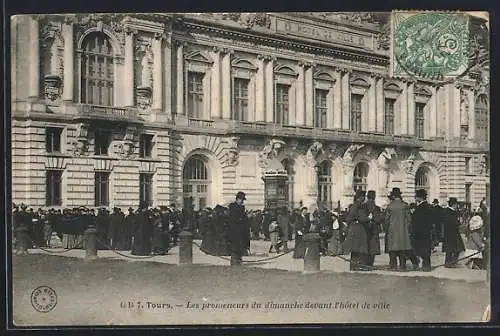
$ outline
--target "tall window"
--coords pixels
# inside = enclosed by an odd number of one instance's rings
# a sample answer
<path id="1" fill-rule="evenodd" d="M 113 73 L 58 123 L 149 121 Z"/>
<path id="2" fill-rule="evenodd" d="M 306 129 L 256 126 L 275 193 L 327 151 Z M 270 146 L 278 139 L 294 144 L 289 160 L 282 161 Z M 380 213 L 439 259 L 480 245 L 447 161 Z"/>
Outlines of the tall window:
<path id="1" fill-rule="evenodd" d="M 114 64 L 112 47 L 108 38 L 104 33 L 96 32 L 88 35 L 83 42 L 81 60 L 81 103 L 111 106 L 113 105 L 114 81 Z"/>
<path id="2" fill-rule="evenodd" d="M 284 124 L 284 125 L 288 124 L 288 120 L 290 104 L 289 97 L 290 86 L 285 84 L 277 84 L 276 89 L 276 106 L 275 119 L 275 123 L 280 124 Z"/>
<path id="3" fill-rule="evenodd" d="M 58 170 L 46 170 L 46 206 L 60 206 L 62 203 L 61 199 L 62 191 L 62 171 Z"/>
<path id="4" fill-rule="evenodd" d="M 425 103 L 416 103 L 415 106 L 415 134 L 417 138 L 424 138 L 424 119 L 425 121 L 424 115 Z"/>
<path id="5" fill-rule="evenodd" d="M 467 174 L 471 174 L 472 172 L 472 162 L 471 157 L 465 157 L 465 173 Z"/>
<path id="6" fill-rule="evenodd" d="M 202 118 L 203 114 L 203 98 L 204 94 L 203 89 L 203 82 L 204 74 L 197 72 L 189 72 L 188 75 L 187 103 L 188 116 L 191 118 Z"/>
<path id="7" fill-rule="evenodd" d="M 368 164 L 365 162 L 359 162 L 355 167 L 354 172 L 353 185 L 355 193 L 358 190 L 362 190 L 366 191 L 368 186 L 367 180 L 368 176 L 369 168 Z"/>
<path id="8" fill-rule="evenodd" d="M 184 205 L 192 198 L 195 209 L 202 209 L 206 207 L 208 203 L 209 187 L 210 182 L 209 179 L 205 156 L 198 155 L 194 155 L 189 158 L 185 164 L 183 171 L 183 191 Z"/>
<path id="9" fill-rule="evenodd" d="M 426 190 L 428 196 L 429 194 L 430 189 L 429 168 L 425 166 L 420 166 L 417 171 L 415 175 L 415 190 L 423 189 Z"/>
<path id="10" fill-rule="evenodd" d="M 489 136 L 488 131 L 489 133 L 488 110 L 489 112 L 488 104 L 488 100 L 486 95 L 481 95 L 477 97 L 475 105 L 475 122 L 476 132 L 475 136 L 476 140 L 481 141 L 489 141 Z"/>
<path id="11" fill-rule="evenodd" d="M 384 133 L 390 135 L 394 134 L 394 115 L 395 99 L 386 98 L 385 100 L 385 104 L 384 125 Z"/>
<path id="12" fill-rule="evenodd" d="M 318 198 L 319 204 L 327 205 L 330 209 L 332 208 L 331 191 L 331 181 L 332 183 L 331 174 L 331 163 L 328 161 L 323 161 L 318 167 Z"/>
<path id="13" fill-rule="evenodd" d="M 360 132 L 362 129 L 362 103 L 363 95 L 357 94 L 352 94 L 351 97 L 351 130 L 356 132 Z"/>
<path id="14" fill-rule="evenodd" d="M 140 138 L 140 142 L 139 155 L 142 158 L 149 158 L 152 156 L 152 152 L 153 142 L 152 144 L 153 135 L 147 134 L 141 134 Z"/>
<path id="15" fill-rule="evenodd" d="M 141 173 L 139 176 L 139 188 L 140 186 L 139 195 L 139 201 L 146 204 L 149 206 L 153 205 L 152 198 L 152 186 L 153 174 L 147 173 Z"/>
<path id="16" fill-rule="evenodd" d="M 328 90 L 319 89 L 315 89 L 315 127 L 322 128 L 326 128 L 327 126 L 327 102 Z"/>
<path id="17" fill-rule="evenodd" d="M 471 203 L 471 188 L 472 184 L 470 183 L 466 183 L 465 186 L 465 202 L 467 203 Z"/>
<path id="18" fill-rule="evenodd" d="M 95 206 L 105 206 L 109 205 L 109 172 L 95 172 Z"/>
<path id="19" fill-rule="evenodd" d="M 241 121 L 248 121 L 248 109 L 249 111 L 248 104 L 248 97 L 249 79 L 235 78 L 234 81 L 233 93 L 234 97 L 233 104 L 234 104 L 233 111 L 233 119 Z"/>
<path id="20" fill-rule="evenodd" d="M 101 130 L 96 130 L 95 133 L 95 139 L 94 154 L 97 155 L 108 155 L 108 150 L 110 143 L 110 137 L 109 133 L 106 132 Z"/>
<path id="21" fill-rule="evenodd" d="M 62 128 L 47 128 L 46 131 L 46 149 L 47 153 L 60 153 L 61 151 L 61 140 Z"/>

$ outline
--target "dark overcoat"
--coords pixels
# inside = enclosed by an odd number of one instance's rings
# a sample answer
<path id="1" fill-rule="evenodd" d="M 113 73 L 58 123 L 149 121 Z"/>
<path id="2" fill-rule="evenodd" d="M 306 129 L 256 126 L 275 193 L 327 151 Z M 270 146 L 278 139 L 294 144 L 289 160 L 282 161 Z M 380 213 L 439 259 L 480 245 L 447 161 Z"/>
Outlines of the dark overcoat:
<path id="1" fill-rule="evenodd" d="M 368 239 L 368 254 L 373 255 L 378 255 L 381 253 L 380 240 L 380 228 L 385 218 L 380 207 L 376 205 L 374 201 L 369 200 L 363 205 L 364 213 L 361 219 L 367 231 Z M 372 216 L 371 221 L 368 217 L 371 212 Z"/>
<path id="2" fill-rule="evenodd" d="M 245 252 L 250 246 L 250 231 L 248 219 L 245 209 L 245 205 L 239 205 L 235 202 L 229 204 L 228 232 L 228 241 L 229 239 L 231 253 L 236 255 L 243 256 Z"/>
<path id="3" fill-rule="evenodd" d="M 433 231 L 433 224 L 436 223 L 436 209 L 434 208 L 426 202 L 422 202 L 417 205 L 411 219 L 411 242 L 413 250 L 420 255 L 425 255 L 430 253 L 433 247 L 432 237 Z"/>
<path id="4" fill-rule="evenodd" d="M 303 240 L 303 236 L 307 233 L 310 226 L 309 216 L 307 215 L 298 214 L 295 221 L 295 245 L 293 255 L 293 259 L 299 259 L 304 258 L 305 252 L 305 244 Z M 299 234 L 299 232 L 302 233 L 303 234 Z"/>
<path id="5" fill-rule="evenodd" d="M 457 253 L 465 251 L 465 246 L 460 234 L 460 223 L 459 219 L 458 212 L 450 208 L 445 208 L 443 217 L 444 231 L 444 237 L 443 248 L 444 252 L 448 252 Z"/>
<path id="6" fill-rule="evenodd" d="M 386 233 L 385 237 L 386 251 L 390 252 L 393 251 L 410 251 L 412 248 L 410 238 L 411 215 L 409 205 L 405 202 L 398 198 L 396 198 L 388 205 L 385 214 L 385 221 Z"/>
<path id="7" fill-rule="evenodd" d="M 349 225 L 347 234 L 346 238 L 344 242 L 344 249 L 347 254 L 352 252 L 364 254 L 369 254 L 368 235 L 365 223 L 368 221 L 366 211 L 364 208 L 364 204 L 358 201 L 350 207 L 347 217 L 347 221 Z"/>
<path id="8" fill-rule="evenodd" d="M 289 236 L 290 222 L 290 215 L 287 213 L 283 213 L 278 215 L 277 220 L 278 225 L 280 229 L 280 234 L 282 242 L 283 241 L 288 241 Z"/>

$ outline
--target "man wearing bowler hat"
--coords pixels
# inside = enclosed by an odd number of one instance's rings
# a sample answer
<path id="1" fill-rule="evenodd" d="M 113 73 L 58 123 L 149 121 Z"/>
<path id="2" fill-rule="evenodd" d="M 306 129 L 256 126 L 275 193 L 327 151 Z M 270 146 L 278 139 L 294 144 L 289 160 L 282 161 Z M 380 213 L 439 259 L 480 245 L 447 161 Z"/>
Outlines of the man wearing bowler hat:
<path id="1" fill-rule="evenodd" d="M 406 271 L 406 257 L 412 249 L 410 239 L 410 233 L 411 217 L 409 205 L 403 201 L 400 189 L 396 187 L 392 189 L 390 196 L 391 201 L 386 210 L 385 215 L 385 223 L 387 229 L 385 239 L 386 249 L 389 254 L 390 260 L 390 269 L 397 270 L 397 259 L 399 259 L 401 271 Z"/>
<path id="2" fill-rule="evenodd" d="M 427 192 L 423 189 L 416 190 L 416 207 L 411 220 L 411 240 L 415 259 L 413 262 L 417 269 L 419 262 L 418 258 L 422 258 L 422 271 L 431 271 L 431 263 L 430 259 L 433 246 L 432 236 L 433 224 L 433 210 L 427 201 Z"/>
<path id="3" fill-rule="evenodd" d="M 456 267 L 458 263 L 458 258 L 460 253 L 465 251 L 465 246 L 461 237 L 459 228 L 460 224 L 458 211 L 458 200 L 454 197 L 450 197 L 448 203 L 448 207 L 444 211 L 443 221 L 444 227 L 444 236 L 443 249 L 445 253 L 445 267 L 450 268 Z"/>
<path id="4" fill-rule="evenodd" d="M 231 255 L 231 266 L 241 265 L 242 257 L 247 249 L 249 249 L 250 239 L 250 231 L 248 219 L 243 203 L 246 199 L 245 193 L 240 191 L 236 195 L 235 201 L 229 204 L 228 238 L 229 240 Z"/>

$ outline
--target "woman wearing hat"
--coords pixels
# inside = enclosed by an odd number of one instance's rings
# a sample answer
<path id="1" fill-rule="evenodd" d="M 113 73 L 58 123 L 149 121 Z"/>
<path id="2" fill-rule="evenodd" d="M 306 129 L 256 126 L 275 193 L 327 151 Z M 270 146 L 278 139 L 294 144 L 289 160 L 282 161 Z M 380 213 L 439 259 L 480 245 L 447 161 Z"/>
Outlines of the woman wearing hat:
<path id="1" fill-rule="evenodd" d="M 347 216 L 347 220 L 349 227 L 346 239 L 344 242 L 344 247 L 347 253 L 351 252 L 350 270 L 371 270 L 366 267 L 368 264 L 368 255 L 369 251 L 368 238 L 368 233 L 362 222 L 362 218 L 365 212 L 364 207 L 365 195 L 365 191 L 361 190 L 357 190 L 355 196 L 355 200 L 350 208 Z"/>
<path id="2" fill-rule="evenodd" d="M 469 221 L 468 234 L 466 246 L 468 255 L 474 254 L 484 250 L 485 245 L 484 242 L 484 232 L 483 234 L 484 225 L 483 220 L 480 215 L 480 211 L 475 210 L 473 215 Z M 482 256 L 476 256 L 467 261 L 467 265 L 472 268 L 477 268 L 481 269 L 484 268 Z"/>
<path id="3" fill-rule="evenodd" d="M 445 208 L 443 219 L 444 225 L 444 238 L 443 249 L 445 253 L 445 267 L 450 268 L 457 267 L 458 263 L 459 254 L 465 251 L 465 246 L 462 239 L 460 235 L 460 224 L 458 211 L 458 202 L 455 197 L 451 197 L 448 202 L 448 206 L 446 210 Z"/>

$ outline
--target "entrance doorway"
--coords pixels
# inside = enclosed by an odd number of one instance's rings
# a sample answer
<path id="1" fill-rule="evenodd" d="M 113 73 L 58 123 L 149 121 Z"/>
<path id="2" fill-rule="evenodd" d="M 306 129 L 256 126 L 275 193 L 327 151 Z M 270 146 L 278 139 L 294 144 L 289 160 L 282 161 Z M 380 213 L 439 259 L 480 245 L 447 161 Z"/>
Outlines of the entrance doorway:
<path id="1" fill-rule="evenodd" d="M 183 192 L 184 208 L 191 202 L 195 210 L 200 210 L 206 208 L 210 202 L 210 186 L 209 173 L 207 167 L 207 158 L 199 154 L 195 154 L 188 159 L 185 164 L 183 170 Z"/>

